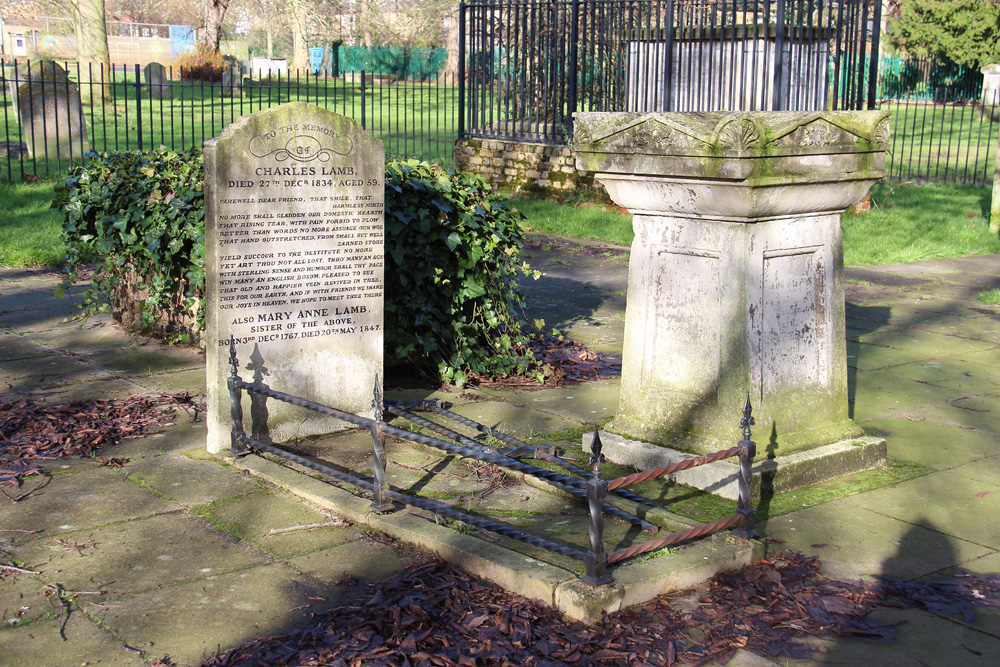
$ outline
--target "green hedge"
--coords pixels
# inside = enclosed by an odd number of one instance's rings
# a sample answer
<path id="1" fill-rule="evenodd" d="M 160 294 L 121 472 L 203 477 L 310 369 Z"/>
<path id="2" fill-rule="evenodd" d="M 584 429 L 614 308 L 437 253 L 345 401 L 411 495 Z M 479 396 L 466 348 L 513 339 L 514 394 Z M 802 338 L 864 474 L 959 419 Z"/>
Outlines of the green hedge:
<path id="1" fill-rule="evenodd" d="M 464 385 L 470 375 L 531 374 L 534 361 L 528 349 L 517 279 L 528 267 L 519 260 L 523 231 L 520 214 L 507 206 L 481 178 L 413 161 L 386 163 L 385 348 L 395 360 L 415 363 L 446 381 Z M 163 152 L 153 153 L 130 152 L 94 155 L 89 162 L 72 170 L 54 204 L 63 212 L 68 271 L 73 280 L 81 267 L 99 258 L 99 266 L 84 302 L 89 311 L 108 309 L 108 297 L 126 283 L 138 283 L 146 292 L 133 326 L 140 334 L 162 329 L 165 308 L 186 309 L 191 315 L 189 326 L 178 326 L 175 319 L 165 333 L 171 342 L 197 342 L 204 328 L 204 164 L 201 154 Z"/>

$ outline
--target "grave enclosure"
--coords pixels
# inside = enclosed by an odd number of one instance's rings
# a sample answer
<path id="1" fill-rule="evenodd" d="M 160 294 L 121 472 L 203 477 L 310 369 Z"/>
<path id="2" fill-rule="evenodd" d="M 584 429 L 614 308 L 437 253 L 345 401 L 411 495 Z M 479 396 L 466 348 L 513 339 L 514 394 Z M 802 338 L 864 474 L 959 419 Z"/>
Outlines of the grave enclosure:
<path id="1" fill-rule="evenodd" d="M 218 452 L 230 446 L 230 405 L 226 388 L 230 338 L 242 349 L 254 350 L 249 370 L 274 389 L 361 414 L 371 414 L 372 389 L 382 376 L 383 210 L 384 151 L 380 142 L 344 117 L 299 101 L 242 118 L 205 145 L 207 342 L 209 451 Z M 255 432 L 277 440 L 339 430 L 343 422 L 320 417 L 303 420 L 290 405 L 281 404 L 253 413 Z"/>

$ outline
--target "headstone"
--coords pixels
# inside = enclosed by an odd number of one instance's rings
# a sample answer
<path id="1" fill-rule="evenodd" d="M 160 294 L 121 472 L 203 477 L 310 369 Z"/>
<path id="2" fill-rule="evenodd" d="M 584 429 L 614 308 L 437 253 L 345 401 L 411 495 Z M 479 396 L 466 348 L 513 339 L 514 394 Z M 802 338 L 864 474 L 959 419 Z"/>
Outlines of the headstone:
<path id="1" fill-rule="evenodd" d="M 157 62 L 151 62 L 144 67 L 143 72 L 146 85 L 147 94 L 150 99 L 172 99 L 172 93 L 170 81 L 165 67 L 161 64 Z"/>
<path id="2" fill-rule="evenodd" d="M 626 437 L 699 454 L 732 447 L 735 421 L 748 393 L 753 405 L 756 441 L 771 457 L 856 438 L 864 433 L 849 417 L 840 213 L 858 202 L 884 174 L 884 156 L 889 136 L 888 111 L 856 112 L 656 113 L 576 113 L 575 140 L 578 167 L 596 174 L 615 202 L 633 213 L 634 240 L 631 255 L 619 410 L 608 430 Z"/>
<path id="3" fill-rule="evenodd" d="M 247 381 L 258 371 L 271 388 L 349 412 L 371 416 L 374 386 L 382 378 L 384 149 L 381 143 L 348 118 L 302 102 L 293 102 L 241 118 L 205 146 L 208 447 L 213 453 L 229 447 L 231 423 L 227 388 L 230 336 L 234 338 L 243 365 L 254 355 L 254 361 L 240 371 Z M 274 441 L 342 429 L 346 424 L 276 401 L 268 401 L 268 434 Z"/>
<path id="4" fill-rule="evenodd" d="M 981 97 L 981 103 L 985 111 L 994 120 L 1000 120 L 1000 64 L 990 64 L 981 69 L 983 76 L 983 85 Z"/>
<path id="5" fill-rule="evenodd" d="M 24 82 L 19 84 L 16 97 L 18 113 L 30 157 L 52 160 L 67 160 L 81 157 L 88 149 L 85 121 L 78 86 L 70 81 L 64 69 L 55 62 L 39 61 L 31 64 L 24 74 Z"/>
<path id="6" fill-rule="evenodd" d="M 224 97 L 243 97 L 243 82 L 240 64 L 231 64 L 228 69 L 222 71 L 220 95 Z"/>

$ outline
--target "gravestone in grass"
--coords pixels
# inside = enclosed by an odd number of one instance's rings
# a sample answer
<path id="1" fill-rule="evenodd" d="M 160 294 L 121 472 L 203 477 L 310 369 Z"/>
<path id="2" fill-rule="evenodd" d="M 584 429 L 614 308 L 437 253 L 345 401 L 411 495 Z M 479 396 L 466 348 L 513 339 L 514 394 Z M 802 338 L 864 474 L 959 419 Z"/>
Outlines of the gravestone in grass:
<path id="1" fill-rule="evenodd" d="M 382 144 L 349 119 L 300 101 L 243 117 L 205 145 L 207 362 L 209 451 L 220 451 L 230 445 L 230 409 L 227 388 L 230 336 L 235 338 L 243 378 L 250 381 L 255 374 L 273 389 L 358 414 L 371 416 L 373 390 L 382 373 L 384 152 Z M 268 436 L 275 441 L 336 430 L 346 424 L 276 401 L 268 401 Z"/>
<path id="2" fill-rule="evenodd" d="M 70 81 L 65 70 L 55 62 L 38 61 L 32 64 L 24 74 L 25 81 L 17 87 L 17 109 L 29 155 L 34 158 L 52 160 L 68 160 L 82 157 L 87 150 L 86 129 L 78 86 Z"/>
<path id="3" fill-rule="evenodd" d="M 172 99 L 172 94 L 169 79 L 166 69 L 163 65 L 157 62 L 152 62 L 143 67 L 143 73 L 146 86 L 147 94 L 150 99 Z"/>

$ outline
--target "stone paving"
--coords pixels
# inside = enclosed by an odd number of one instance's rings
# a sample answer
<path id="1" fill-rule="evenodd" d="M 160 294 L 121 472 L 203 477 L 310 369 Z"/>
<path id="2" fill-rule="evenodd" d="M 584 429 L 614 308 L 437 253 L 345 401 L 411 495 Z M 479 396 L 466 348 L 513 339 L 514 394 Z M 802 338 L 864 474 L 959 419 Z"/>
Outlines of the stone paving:
<path id="1" fill-rule="evenodd" d="M 0 584 L 0 665 L 137 665 L 169 655 L 173 663 L 194 665 L 221 649 L 303 623 L 314 612 L 364 596 L 366 583 L 390 576 L 424 554 L 358 525 L 336 525 L 335 516 L 243 473 L 204 453 L 204 425 L 180 413 L 166 432 L 101 450 L 101 456 L 129 459 L 119 470 L 78 459 L 48 461 L 49 484 L 17 504 L 0 498 L 0 548 L 40 575 L 5 574 Z M 981 573 L 1000 573 L 1000 325 L 1000 308 L 976 303 L 979 291 L 1000 287 L 1000 255 L 846 270 L 850 381 L 853 418 L 867 430 L 887 437 L 890 459 L 919 464 L 919 475 L 856 494 L 848 481 L 826 502 L 774 517 L 758 526 L 773 550 L 790 548 L 820 555 L 828 575 L 849 577 L 898 576 L 908 579 L 946 575 L 959 568 Z M 72 299 L 50 296 L 60 277 L 41 271 L 1 269 L 0 278 L 0 391 L 50 402 L 157 392 L 204 392 L 204 355 L 199 351 L 127 336 L 104 316 L 80 322 Z M 566 241 L 535 239 L 529 260 L 547 275 L 526 285 L 531 315 L 600 351 L 621 352 L 627 261 L 620 247 L 595 251 Z M 828 652 L 814 656 L 817 663 L 887 665 L 987 665 L 1000 653 L 1000 613 L 977 612 L 974 625 L 956 617 L 913 610 L 883 609 L 874 613 L 879 620 L 902 624 L 890 644 L 840 638 L 818 640 Z M 477 389 L 486 400 L 466 402 L 449 393 L 465 415 L 526 435 L 579 428 L 613 416 L 619 387 L 615 379 L 558 389 L 514 392 Z M 59 635 L 61 608 L 57 589 L 73 600 L 63 642 Z M 331 526 L 283 533 L 282 528 L 328 522 Z M 769 664 L 746 653 L 729 664 Z"/>

